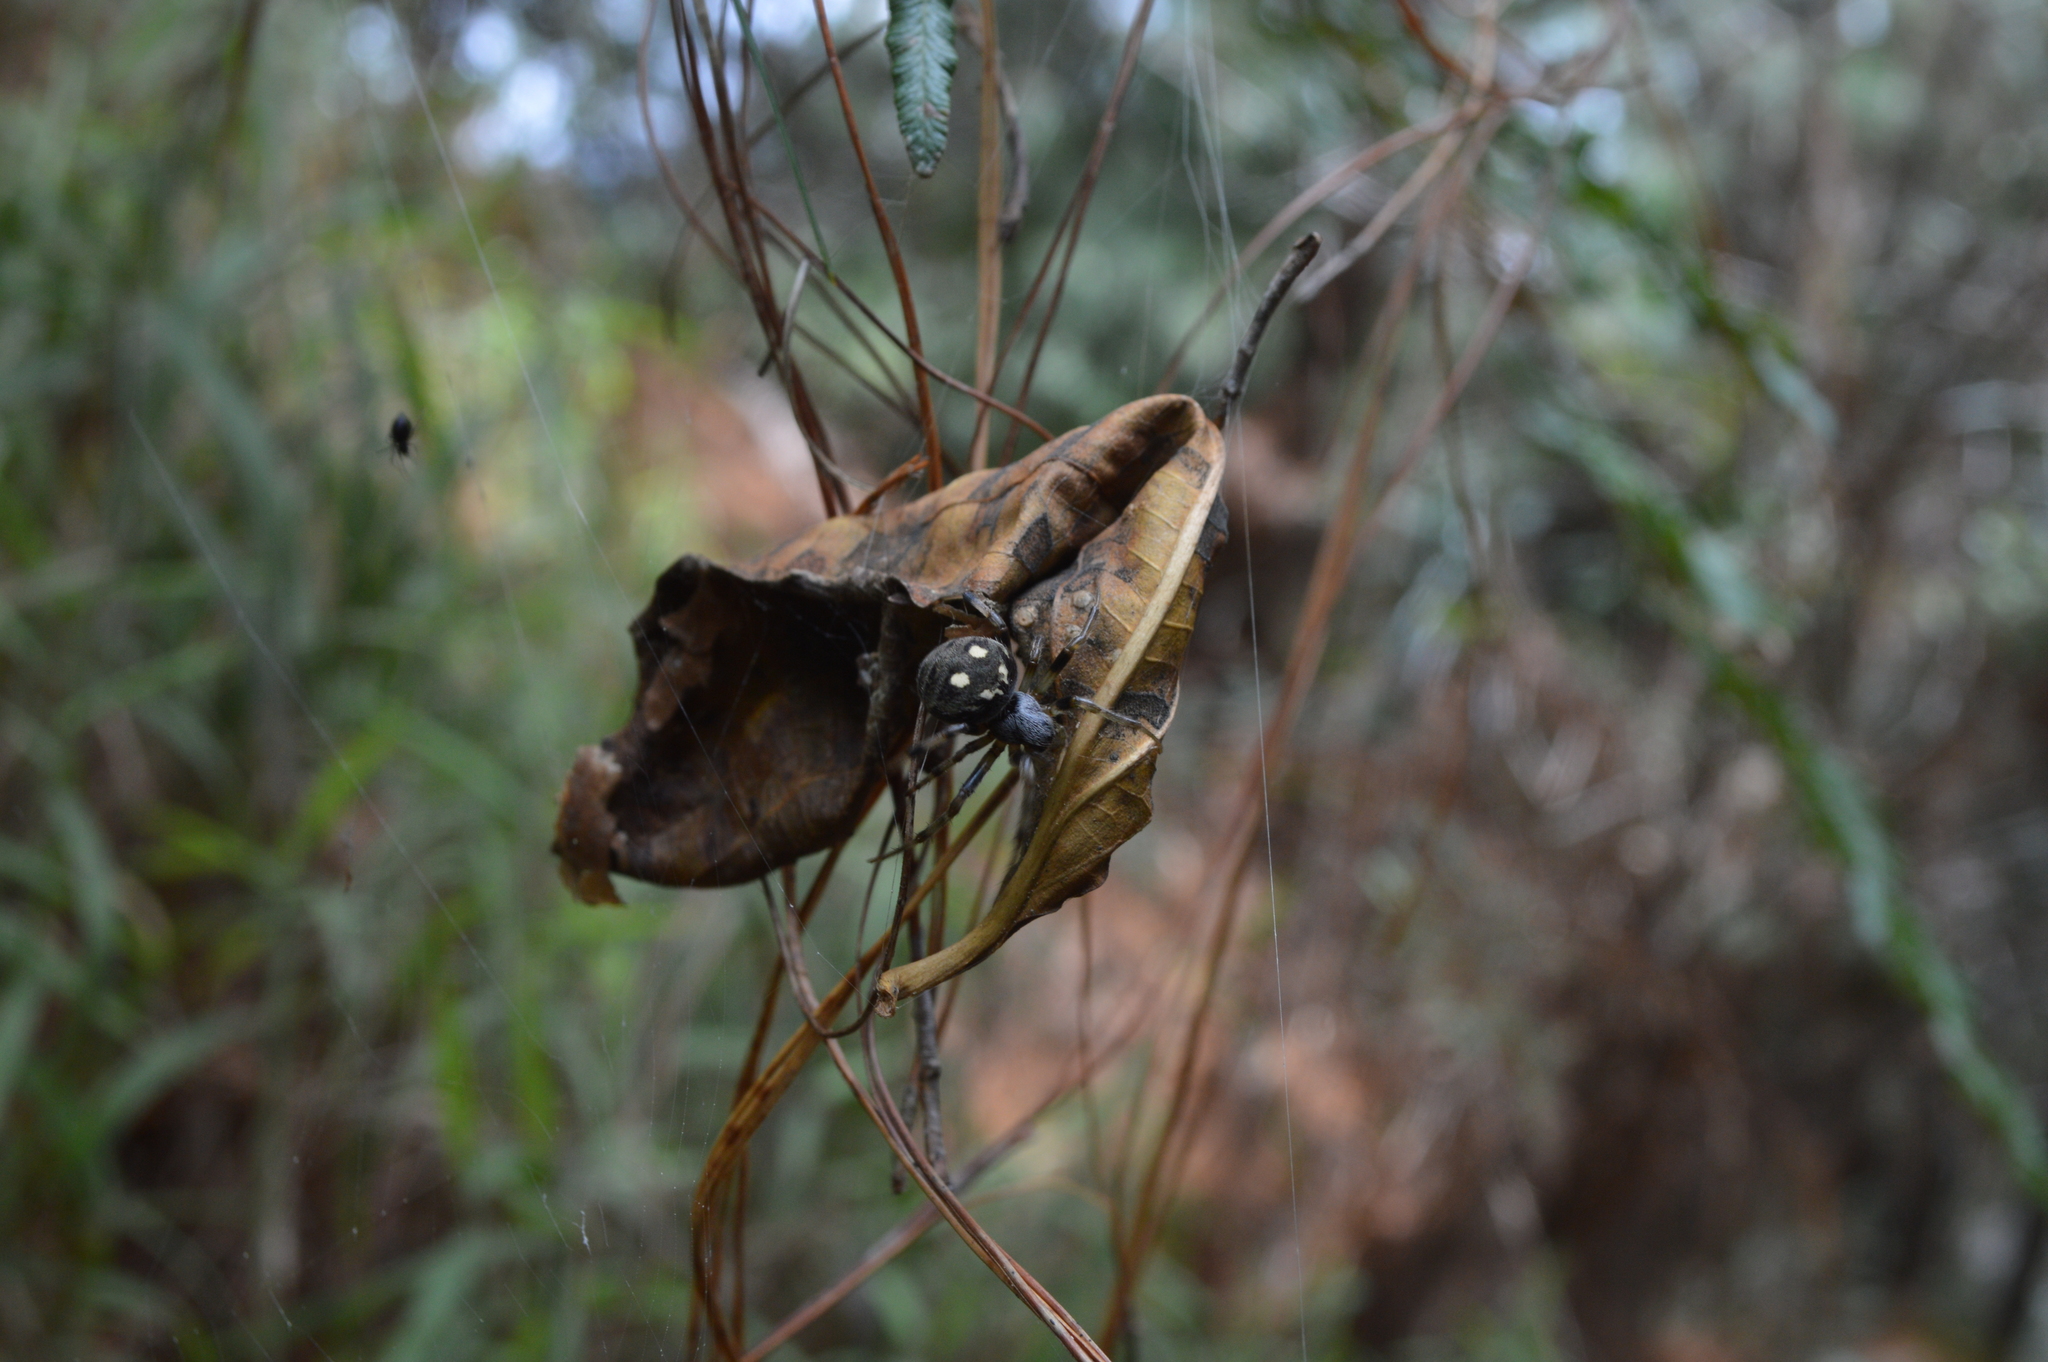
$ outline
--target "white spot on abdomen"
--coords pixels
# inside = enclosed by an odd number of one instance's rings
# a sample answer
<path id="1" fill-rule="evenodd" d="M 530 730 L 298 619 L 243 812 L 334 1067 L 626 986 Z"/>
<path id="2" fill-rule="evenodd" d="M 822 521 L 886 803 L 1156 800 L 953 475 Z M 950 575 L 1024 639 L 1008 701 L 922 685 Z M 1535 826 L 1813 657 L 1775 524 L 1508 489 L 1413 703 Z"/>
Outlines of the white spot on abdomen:
<path id="1" fill-rule="evenodd" d="M 970 677 L 965 671 L 953 673 L 948 679 L 950 684 L 957 688 L 966 688 L 970 683 Z"/>

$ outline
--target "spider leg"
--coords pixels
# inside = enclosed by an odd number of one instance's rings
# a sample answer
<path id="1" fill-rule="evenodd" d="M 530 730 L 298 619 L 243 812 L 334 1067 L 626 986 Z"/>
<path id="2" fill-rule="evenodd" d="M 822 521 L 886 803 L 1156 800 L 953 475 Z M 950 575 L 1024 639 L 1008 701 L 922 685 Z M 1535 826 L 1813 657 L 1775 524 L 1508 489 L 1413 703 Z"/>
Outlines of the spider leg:
<path id="1" fill-rule="evenodd" d="M 1069 703 L 1075 707 L 1089 710 L 1116 721 L 1142 729 L 1157 742 L 1163 743 L 1163 733 L 1150 722 L 1135 716 L 1125 714 L 1097 703 L 1092 698 L 1082 697 L 1074 697 Z"/>
<path id="2" fill-rule="evenodd" d="M 913 845 L 923 842 L 931 837 L 939 827 L 949 822 L 956 816 L 1005 748 L 998 744 L 991 746 L 943 813 L 913 839 Z"/>
<path id="3" fill-rule="evenodd" d="M 970 589 L 963 592 L 962 597 L 969 606 L 1004 632 L 1006 638 L 1009 632 L 1009 622 L 995 602 L 982 593 Z"/>
<path id="4" fill-rule="evenodd" d="M 915 740 L 909 750 L 908 755 L 914 767 L 922 771 L 923 765 L 939 748 L 944 741 L 968 731 L 965 724 L 956 723 L 946 725 Z M 918 723 L 921 727 L 925 721 L 921 712 Z"/>
<path id="5" fill-rule="evenodd" d="M 994 735 L 984 735 L 963 746 L 941 765 L 922 775 L 912 786 L 913 793 L 928 786 L 947 770 L 995 741 Z"/>
<path id="6" fill-rule="evenodd" d="M 1096 596 L 1092 604 L 1088 616 L 1082 627 L 1054 657 L 1050 665 L 1048 677 L 1056 677 L 1072 659 L 1074 651 L 1090 634 L 1101 608 L 1100 596 Z"/>

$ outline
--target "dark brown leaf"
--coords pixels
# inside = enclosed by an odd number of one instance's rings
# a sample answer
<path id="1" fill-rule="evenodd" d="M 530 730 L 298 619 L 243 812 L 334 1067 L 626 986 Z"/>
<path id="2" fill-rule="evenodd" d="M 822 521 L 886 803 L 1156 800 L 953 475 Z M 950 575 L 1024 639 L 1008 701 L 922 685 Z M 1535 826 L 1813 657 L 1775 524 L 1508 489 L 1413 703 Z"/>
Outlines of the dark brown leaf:
<path id="1" fill-rule="evenodd" d="M 709 886 L 743 882 L 849 836 L 881 790 L 886 762 L 906 746 L 916 715 L 909 679 L 918 659 L 942 637 L 946 619 L 935 607 L 976 595 L 1003 607 L 1039 587 L 1033 619 L 1015 621 L 1024 647 L 1078 630 L 1076 591 L 1092 591 L 1104 601 L 1096 627 L 1068 670 L 1083 690 L 1098 682 L 1137 614 L 1131 593 L 1186 495 L 1189 461 L 1220 464 L 1220 440 L 1191 398 L 1165 395 L 1133 403 L 1003 468 L 961 477 L 934 494 L 875 514 L 835 517 L 755 561 L 729 569 L 686 556 L 661 575 L 651 604 L 631 626 L 641 675 L 633 713 L 621 732 L 579 752 L 562 794 L 555 846 L 565 882 L 584 901 L 615 901 L 611 872 L 663 884 Z M 1169 714 L 1185 623 L 1165 631 L 1126 689 L 1133 713 L 1150 721 Z M 1149 818 L 1149 757 L 1094 801 L 1104 806 L 1137 793 Z M 1083 878 L 1071 854 L 1055 864 L 1075 884 Z M 1098 844 L 1114 830 L 1099 827 L 1083 837 Z"/>

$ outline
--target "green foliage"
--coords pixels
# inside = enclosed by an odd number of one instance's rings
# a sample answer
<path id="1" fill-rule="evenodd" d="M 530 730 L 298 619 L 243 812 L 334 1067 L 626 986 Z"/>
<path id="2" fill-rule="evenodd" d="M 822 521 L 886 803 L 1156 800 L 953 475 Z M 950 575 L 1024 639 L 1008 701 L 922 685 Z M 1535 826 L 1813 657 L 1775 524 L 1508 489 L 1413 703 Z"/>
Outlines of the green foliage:
<path id="1" fill-rule="evenodd" d="M 1936 1052 L 1957 1086 L 1996 1134 L 2029 1192 L 2048 1206 L 2048 1140 L 2022 1086 L 1984 1049 L 1967 985 L 1906 898 L 1898 882 L 1898 852 L 1868 789 L 1839 750 L 1818 735 L 1785 686 L 1731 647 L 1757 641 L 1766 622 L 1787 620 L 1787 608 L 1765 596 L 1723 536 L 1703 526 L 1656 471 L 1606 432 L 1582 425 L 1553 439 L 1552 448 L 1580 465 L 1660 561 L 1681 591 L 1669 599 L 1669 617 L 1710 661 L 1716 683 L 1764 733 L 1791 776 L 1815 839 L 1841 866 L 1855 935 L 1926 1014 Z"/>
<path id="2" fill-rule="evenodd" d="M 1900 852 L 1870 790 L 1840 746 L 1824 738 L 1786 683 L 1763 660 L 1762 654 L 1782 650 L 1799 612 L 1762 586 L 1739 539 L 1706 523 L 1666 475 L 1604 423 L 1551 409 L 1542 413 L 1534 435 L 1539 446 L 1581 468 L 1675 588 L 1650 596 L 1673 626 L 1706 660 L 1717 685 L 1764 734 L 1792 779 L 1813 838 L 1841 867 L 1845 895 L 1857 938 L 1899 987 L 1925 1013 L 1934 1049 L 1953 1082 L 1994 1133 L 2029 1194 L 2048 1207 L 2048 1138 L 2022 1084 L 1986 1049 L 1964 977 L 1912 906 L 1899 881 Z M 1768 316 L 1735 308 L 1722 297 L 1703 267 L 1679 267 L 1680 289 L 1703 334 L 1735 350 L 1761 392 L 1824 446 L 1840 434 L 1836 415 L 1803 372 L 1787 358 L 1788 347 Z M 1643 216 L 1624 193 L 1587 191 L 1579 200 L 1641 241 L 1653 238 Z"/>
<path id="3" fill-rule="evenodd" d="M 890 0 L 890 15 L 886 37 L 898 124 L 913 171 L 922 178 L 935 174 L 944 152 L 949 130 L 951 84 L 957 61 L 952 7 L 946 0 Z"/>

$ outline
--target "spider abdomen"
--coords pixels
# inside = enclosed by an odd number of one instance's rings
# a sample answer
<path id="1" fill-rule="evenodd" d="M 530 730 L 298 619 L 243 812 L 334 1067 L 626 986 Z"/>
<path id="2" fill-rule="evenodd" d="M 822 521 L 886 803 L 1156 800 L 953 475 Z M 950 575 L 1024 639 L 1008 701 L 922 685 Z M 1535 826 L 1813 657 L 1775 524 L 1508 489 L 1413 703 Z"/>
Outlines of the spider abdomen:
<path id="1" fill-rule="evenodd" d="M 994 639 L 978 636 L 965 636 L 946 640 L 929 652 L 918 668 L 917 692 L 926 710 L 943 721 L 978 727 L 993 725 L 1010 713 L 1020 669 L 1009 649 Z"/>

